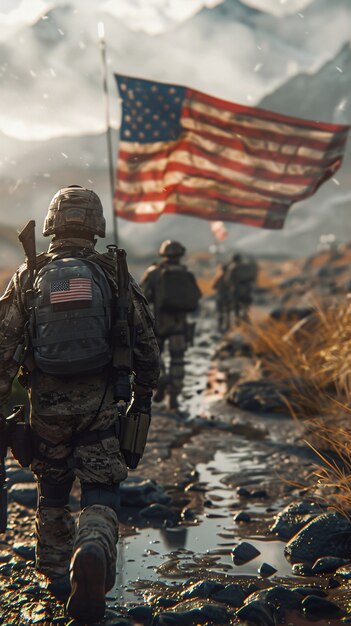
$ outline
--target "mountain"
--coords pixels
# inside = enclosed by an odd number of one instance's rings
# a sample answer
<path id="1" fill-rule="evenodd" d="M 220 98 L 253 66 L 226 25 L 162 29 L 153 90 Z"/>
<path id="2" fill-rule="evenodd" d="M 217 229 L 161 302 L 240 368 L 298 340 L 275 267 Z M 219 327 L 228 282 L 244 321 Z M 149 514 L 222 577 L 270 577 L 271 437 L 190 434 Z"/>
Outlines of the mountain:
<path id="1" fill-rule="evenodd" d="M 351 26 L 351 4 L 349 0 L 294 0 L 293 5 L 301 11 L 274 11 L 275 0 L 226 0 L 199 13 L 153 38 L 144 31 L 134 31 L 112 11 L 97 13 L 95 3 L 51 0 L 51 9 L 32 24 L 21 26 L 15 37 L 0 43 L 0 97 L 3 105 L 0 117 L 0 187 L 2 202 L 0 221 L 4 226 L 20 229 L 30 217 L 36 218 L 39 233 L 50 198 L 60 187 L 75 183 L 95 189 L 103 201 L 109 232 L 112 232 L 111 202 L 109 184 L 100 62 L 96 29 L 97 18 L 109 16 L 105 21 L 109 75 L 111 119 L 118 126 L 119 110 L 112 71 L 188 85 L 227 99 L 295 116 L 345 123 L 351 122 L 351 54 L 349 45 Z M 235 248 L 258 253 L 304 255 L 317 246 L 320 235 L 331 232 L 342 241 L 349 239 L 350 163 L 350 140 L 344 163 L 333 181 L 326 182 L 313 197 L 291 208 L 284 231 L 275 232 L 228 224 L 230 236 L 221 246 L 226 253 Z M 158 223 L 138 225 L 122 220 L 119 224 L 122 245 L 140 255 L 151 254 L 163 239 L 171 237 L 182 240 L 189 249 L 206 250 L 214 241 L 207 221 L 165 215 Z M 118 153 L 118 133 L 113 130 L 113 155 Z M 0 266 L 8 255 L 3 253 Z M 38 246 L 45 245 L 38 236 Z"/>

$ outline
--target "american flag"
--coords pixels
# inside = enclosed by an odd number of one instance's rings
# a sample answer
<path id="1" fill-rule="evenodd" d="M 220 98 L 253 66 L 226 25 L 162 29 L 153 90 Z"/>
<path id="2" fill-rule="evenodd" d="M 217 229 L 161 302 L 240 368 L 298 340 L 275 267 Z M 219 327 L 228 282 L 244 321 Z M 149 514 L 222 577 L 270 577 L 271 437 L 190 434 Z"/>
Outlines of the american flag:
<path id="1" fill-rule="evenodd" d="M 214 237 L 219 241 L 223 241 L 228 238 L 229 233 L 223 222 L 224 221 L 213 221 L 211 224 L 211 230 Z"/>
<path id="2" fill-rule="evenodd" d="M 237 222 L 254 226 L 275 229 L 283 228 L 285 218 L 291 204 L 311 196 L 323 182 L 333 176 L 341 164 L 349 127 L 289 117 L 261 109 L 234 104 L 185 87 L 116 75 L 117 84 L 122 100 L 122 117 L 115 197 L 115 211 L 118 216 L 137 222 L 156 221 L 164 213 L 176 213 L 214 220 Z"/>
<path id="3" fill-rule="evenodd" d="M 92 300 L 92 282 L 90 278 L 72 278 L 70 279 L 64 279 L 51 282 L 50 289 L 50 303 L 53 304 L 77 301 L 87 301 Z"/>

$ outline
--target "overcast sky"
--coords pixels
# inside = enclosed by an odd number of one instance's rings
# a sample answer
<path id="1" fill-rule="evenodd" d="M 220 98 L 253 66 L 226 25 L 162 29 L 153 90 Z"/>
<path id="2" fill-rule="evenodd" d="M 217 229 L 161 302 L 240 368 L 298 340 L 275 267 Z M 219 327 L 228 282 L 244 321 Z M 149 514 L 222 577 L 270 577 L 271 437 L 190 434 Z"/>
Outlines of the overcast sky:
<path id="1" fill-rule="evenodd" d="M 100 132 L 104 129 L 104 106 L 101 85 L 101 64 L 96 23 L 103 20 L 106 34 L 112 125 L 119 127 L 119 110 L 113 72 L 117 72 L 182 84 L 240 103 L 254 105 L 263 97 L 300 72 L 314 73 L 328 60 L 334 57 L 343 43 L 350 40 L 351 26 L 351 0 L 208 0 L 0 0 L 0 130 L 10 136 L 25 139 L 45 139 L 56 136 Z M 228 16 L 218 16 L 218 9 L 221 4 L 229 11 Z"/>
<path id="2" fill-rule="evenodd" d="M 104 22 L 108 62 L 111 122 L 118 129 L 120 106 L 113 76 L 114 72 L 189 86 L 227 100 L 254 106 L 294 78 L 304 74 L 313 77 L 329 61 L 327 97 L 333 104 L 324 108 L 329 122 L 351 123 L 347 76 L 335 60 L 340 50 L 351 38 L 351 0 L 0 0 L 0 132 L 4 134 L 0 156 L 0 174 L 13 210 L 9 210 L 6 198 L 0 210 L 0 222 L 16 225 L 28 215 L 42 219 L 43 207 L 72 170 L 82 176 L 72 181 L 94 186 L 108 208 L 110 202 L 107 167 L 105 176 L 97 176 L 108 161 L 103 157 L 105 143 L 101 141 L 99 153 L 91 137 L 71 142 L 64 138 L 103 132 L 106 128 L 99 43 L 97 29 L 98 22 Z M 295 211 L 295 206 L 290 212 L 286 227 L 278 233 L 236 225 L 229 226 L 234 239 L 249 249 L 285 251 L 290 237 L 292 252 L 301 244 L 301 253 L 316 242 L 318 226 L 325 232 L 331 232 L 343 206 L 349 205 L 350 184 L 344 186 L 336 180 L 323 185 L 322 192 L 330 190 L 328 198 L 323 200 L 320 192 Z M 195 231 L 198 239 L 207 243 L 208 222 L 167 216 L 154 225 L 138 226 L 120 219 L 121 233 L 140 247 L 152 247 L 173 229 L 174 235 L 192 238 Z M 306 91 L 306 108 L 314 113 L 314 103 L 324 104 L 323 86 L 315 83 L 316 93 Z M 346 211 L 345 225 L 339 216 L 340 230 L 347 237 L 349 219 Z M 284 114 L 284 103 L 292 104 L 282 96 L 280 110 Z M 26 140 L 40 140 L 40 147 L 30 144 Z M 58 138 L 56 142 L 48 142 L 48 150 L 44 140 Z"/>

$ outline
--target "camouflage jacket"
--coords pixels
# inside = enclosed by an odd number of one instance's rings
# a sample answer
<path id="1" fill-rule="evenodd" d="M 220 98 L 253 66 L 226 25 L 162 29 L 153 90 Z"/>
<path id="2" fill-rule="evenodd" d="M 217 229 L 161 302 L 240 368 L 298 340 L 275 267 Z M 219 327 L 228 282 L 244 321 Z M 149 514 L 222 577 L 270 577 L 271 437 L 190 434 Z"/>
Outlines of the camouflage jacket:
<path id="1" fill-rule="evenodd" d="M 13 381 L 20 368 L 27 335 L 26 329 L 28 321 L 28 313 L 25 307 L 24 300 L 25 285 L 28 277 L 26 265 L 22 265 L 13 276 L 4 294 L 0 300 L 0 410 L 8 401 Z M 154 320 L 146 300 L 139 287 L 131 276 L 130 287 L 130 314 L 135 330 L 135 339 L 133 350 L 134 389 L 140 393 L 147 393 L 157 386 L 159 374 L 159 351 L 154 332 Z M 75 256 L 75 252 L 83 248 L 96 257 L 104 257 L 95 250 L 92 242 L 76 239 L 54 241 L 50 244 L 48 252 L 38 256 L 39 266 L 44 264 L 50 259 L 51 254 L 67 250 L 67 256 Z M 30 377 L 28 387 L 31 395 L 36 392 L 31 388 Z M 74 391 L 74 377 L 71 384 Z"/>

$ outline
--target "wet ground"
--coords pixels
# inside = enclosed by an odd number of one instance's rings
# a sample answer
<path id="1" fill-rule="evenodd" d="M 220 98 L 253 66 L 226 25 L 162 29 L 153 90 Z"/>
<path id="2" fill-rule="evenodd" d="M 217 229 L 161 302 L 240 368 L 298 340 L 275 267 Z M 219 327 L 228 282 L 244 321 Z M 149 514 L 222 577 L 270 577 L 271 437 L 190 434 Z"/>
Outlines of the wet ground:
<path id="1" fill-rule="evenodd" d="M 202 605 L 199 599 L 184 600 L 183 594 L 195 582 L 207 579 L 224 583 L 239 582 L 246 586 L 254 581 L 259 589 L 284 582 L 287 586 L 316 585 L 316 580 L 291 576 L 291 568 L 283 554 L 284 544 L 268 533 L 275 516 L 286 504 L 299 499 L 302 493 L 290 483 L 304 480 L 310 471 L 312 459 L 292 421 L 285 417 L 256 415 L 238 410 L 223 400 L 226 387 L 225 366 L 212 359 L 220 338 L 215 329 L 214 304 L 208 300 L 204 305 L 194 346 L 189 350 L 186 381 L 182 401 L 183 414 L 179 416 L 168 412 L 163 405 L 156 406 L 145 458 L 133 476 L 154 480 L 171 499 L 165 508 L 170 512 L 154 517 L 142 516 L 137 506 L 122 510 L 121 538 L 119 542 L 116 586 L 108 595 L 109 616 L 105 624 L 122 624 L 132 607 L 152 605 L 154 612 L 175 604 L 178 610 L 189 610 Z M 1 623 L 18 625 L 66 623 L 63 605 L 45 591 L 43 579 L 33 572 L 33 535 L 34 499 L 30 473 L 21 472 L 21 483 L 28 479 L 28 501 L 11 503 L 9 507 L 10 520 L 8 533 L 0 543 Z M 242 540 L 248 541 L 259 550 L 258 556 L 245 565 L 238 566 L 233 563 L 232 550 Z M 269 580 L 257 572 L 265 562 L 277 570 Z M 239 624 L 232 607 L 227 607 L 228 613 L 223 623 Z M 347 607 L 348 589 L 334 591 L 338 600 Z M 287 623 L 297 626 L 306 623 L 300 616 L 288 615 Z M 10 482 L 16 483 L 16 469 L 10 461 Z M 341 624 L 340 620 L 314 621 L 316 625 Z M 73 509 L 78 510 L 77 500 L 72 499 Z M 242 521 L 236 519 L 239 513 L 245 513 Z M 318 586 L 324 586 L 324 579 L 318 579 Z M 146 622 L 139 617 L 133 623 Z"/>

